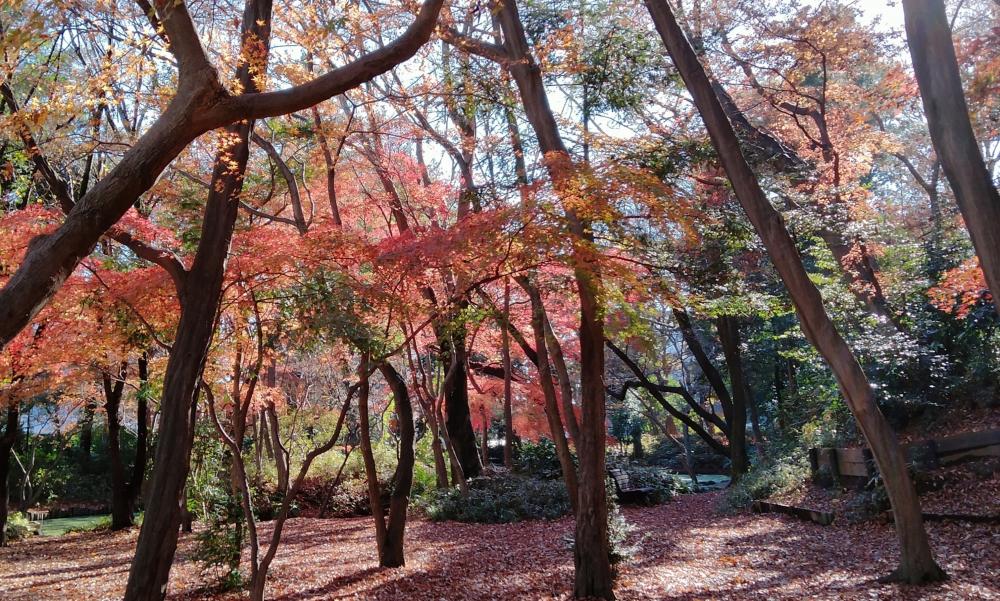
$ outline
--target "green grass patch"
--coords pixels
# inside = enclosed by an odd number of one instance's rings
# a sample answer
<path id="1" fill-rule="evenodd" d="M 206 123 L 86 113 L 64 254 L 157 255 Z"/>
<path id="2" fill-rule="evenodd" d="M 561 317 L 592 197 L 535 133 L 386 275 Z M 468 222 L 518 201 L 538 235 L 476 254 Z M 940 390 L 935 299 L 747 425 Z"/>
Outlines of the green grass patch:
<path id="1" fill-rule="evenodd" d="M 61 518 L 45 519 L 42 525 L 41 532 L 41 536 L 61 536 L 72 530 L 75 531 L 88 531 L 110 523 L 110 515 L 93 515 L 91 516 L 82 516 Z"/>

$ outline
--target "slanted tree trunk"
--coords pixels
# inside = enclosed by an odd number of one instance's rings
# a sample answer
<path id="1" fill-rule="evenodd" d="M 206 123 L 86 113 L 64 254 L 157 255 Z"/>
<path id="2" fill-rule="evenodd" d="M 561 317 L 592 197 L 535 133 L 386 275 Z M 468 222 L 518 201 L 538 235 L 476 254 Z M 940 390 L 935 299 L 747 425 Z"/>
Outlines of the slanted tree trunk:
<path id="1" fill-rule="evenodd" d="M 723 410 L 724 417 L 727 423 L 731 422 L 732 406 L 732 397 L 726 385 L 721 373 L 712 362 L 705 351 L 698 337 L 690 318 L 684 309 L 675 307 L 672 312 L 681 332 L 683 338 L 701 370 L 718 398 Z"/>
<path id="2" fill-rule="evenodd" d="M 736 196 L 761 238 L 792 299 L 804 334 L 831 367 L 843 394 L 873 452 L 894 511 L 895 523 L 901 551 L 900 566 L 889 578 L 913 583 L 940 580 L 946 576 L 934 561 L 922 519 L 918 497 L 908 474 L 905 457 L 888 423 L 877 406 L 872 388 L 856 359 L 827 314 L 818 290 L 809 278 L 801 259 L 779 213 L 772 207 L 744 158 L 734 131 L 700 63 L 665 0 L 644 0 L 654 23 L 701 115 L 720 160 L 728 175 Z"/>
<path id="3" fill-rule="evenodd" d="M 563 414 L 563 418 L 570 436 L 570 441 L 575 445 L 579 445 L 579 426 L 576 419 L 576 415 L 572 401 L 573 395 L 572 385 L 560 342 L 556 337 L 547 314 L 542 306 L 545 335 L 545 340 L 553 366 L 553 370 L 559 384 L 560 402 Z"/>
<path id="4" fill-rule="evenodd" d="M 248 141 L 255 122 L 251 119 L 226 127 L 229 142 L 216 156 L 198 247 L 181 296 L 181 315 L 164 378 L 160 423 L 155 462 L 146 511 L 130 570 L 124 601 L 157 601 L 165 597 L 170 570 L 176 549 L 184 486 L 188 475 L 193 427 L 191 409 L 213 333 L 222 293 L 222 286 L 227 256 L 235 225 L 249 152 Z M 248 0 L 243 13 L 241 36 L 242 43 L 246 48 L 240 56 L 260 58 L 265 66 L 270 37 L 271 0 Z M 252 74 L 260 67 L 241 60 L 236 75 L 242 89 L 256 93 L 261 79 Z"/>
<path id="5" fill-rule="evenodd" d="M 518 282 L 528 294 L 531 306 L 531 324 L 536 347 L 539 382 L 543 392 L 545 413 L 548 423 L 551 437 L 554 443 L 573 510 L 577 509 L 579 489 L 576 467 L 573 462 L 563 423 L 559 411 L 550 363 L 545 341 L 544 324 L 544 313 L 539 289 L 526 277 L 519 277 Z"/>
<path id="6" fill-rule="evenodd" d="M 286 492 L 283 488 L 288 481 L 290 476 L 288 451 L 283 446 L 280 439 L 280 426 L 277 413 L 273 403 L 269 403 L 266 407 L 263 413 L 266 417 L 267 434 L 272 451 L 275 464 L 278 481 L 279 492 Z"/>
<path id="7" fill-rule="evenodd" d="M 121 445 L 121 419 L 120 410 L 128 364 L 124 360 L 120 365 L 117 373 L 113 375 L 107 370 L 102 371 L 102 382 L 105 399 L 105 409 L 107 417 L 108 439 L 111 479 L 111 490 L 112 530 L 121 530 L 133 526 L 132 507 L 129 497 L 129 486 L 126 478 Z"/>
<path id="8" fill-rule="evenodd" d="M 932 141 L 967 227 L 996 307 L 1000 312 L 1000 194 L 994 185 L 976 140 L 963 90 L 949 23 L 943 0 L 902 0 L 908 44 Z"/>
<path id="9" fill-rule="evenodd" d="M 11 453 L 16 442 L 19 429 L 19 403 L 14 403 L 7 407 L 4 432 L 0 439 L 0 547 L 5 547 L 7 544 L 5 527 L 8 519 L 9 503 L 9 489 L 8 485 Z"/>

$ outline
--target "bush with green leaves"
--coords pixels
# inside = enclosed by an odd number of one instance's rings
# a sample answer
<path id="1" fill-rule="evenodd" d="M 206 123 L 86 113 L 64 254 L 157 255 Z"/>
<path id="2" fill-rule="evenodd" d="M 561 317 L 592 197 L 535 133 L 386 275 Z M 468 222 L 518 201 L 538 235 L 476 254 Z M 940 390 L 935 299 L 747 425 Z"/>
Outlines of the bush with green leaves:
<path id="1" fill-rule="evenodd" d="M 673 474 L 661 468 L 641 466 L 633 464 L 621 467 L 628 473 L 631 486 L 635 488 L 652 488 L 654 492 L 651 496 L 651 503 L 656 504 L 668 502 L 678 494 L 689 492 L 688 486 Z M 613 485 L 609 494 L 616 494 Z"/>
<path id="2" fill-rule="evenodd" d="M 5 527 L 6 537 L 6 541 L 11 542 L 21 540 L 30 536 L 33 530 L 32 525 L 25 514 L 20 512 L 13 512 L 8 515 L 8 519 Z"/>
<path id="3" fill-rule="evenodd" d="M 196 542 L 193 558 L 201 564 L 204 572 L 212 575 L 222 590 L 234 590 L 239 588 L 245 583 L 240 568 L 240 559 L 243 543 L 245 526 L 241 507 L 234 497 L 214 505 L 212 513 L 201 518 L 208 526 L 195 534 Z"/>
<path id="4" fill-rule="evenodd" d="M 609 554 L 609 560 L 616 576 L 620 565 L 637 556 L 641 548 L 641 539 L 631 540 L 637 529 L 633 524 L 629 523 L 621 513 L 619 506 L 613 500 L 613 493 L 609 493 L 608 524 Z"/>
<path id="5" fill-rule="evenodd" d="M 531 519 L 554 519 L 569 513 L 571 507 L 565 486 L 561 480 L 543 480 L 510 474 L 500 474 L 492 476 L 472 479 L 468 481 L 469 495 L 465 496 L 456 488 L 432 491 L 417 502 L 433 521 L 453 521 L 483 523 L 505 523 Z"/>
<path id="6" fill-rule="evenodd" d="M 554 443 L 550 439 L 543 438 L 536 442 L 525 441 L 521 443 L 516 461 L 515 467 L 517 472 L 529 477 L 548 480 L 560 479 L 563 475 Z"/>
<path id="7" fill-rule="evenodd" d="M 721 509 L 731 511 L 748 507 L 753 501 L 765 499 L 771 496 L 792 491 L 803 484 L 809 476 L 809 463 L 804 449 L 795 449 L 784 455 L 771 457 L 757 463 L 733 485 L 728 490 L 721 502 Z"/>

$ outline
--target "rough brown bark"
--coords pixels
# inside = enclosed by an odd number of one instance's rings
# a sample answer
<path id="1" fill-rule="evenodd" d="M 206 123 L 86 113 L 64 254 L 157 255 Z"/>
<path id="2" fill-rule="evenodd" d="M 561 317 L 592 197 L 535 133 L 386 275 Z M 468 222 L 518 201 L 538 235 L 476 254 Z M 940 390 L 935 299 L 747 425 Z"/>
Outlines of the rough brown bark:
<path id="1" fill-rule="evenodd" d="M 738 199 L 761 238 L 792 299 L 805 335 L 831 367 L 846 400 L 872 450 L 893 508 L 901 550 L 900 567 L 893 576 L 913 583 L 944 579 L 944 573 L 934 561 L 923 524 L 918 498 L 908 473 L 905 458 L 892 430 L 877 406 L 872 388 L 853 354 L 826 313 L 819 291 L 809 278 L 801 259 L 779 213 L 772 207 L 743 156 L 735 133 L 700 63 L 665 0 L 646 0 L 646 5 L 661 37 L 696 104 Z"/>
<path id="2" fill-rule="evenodd" d="M 949 23 L 943 0 L 903 0 L 908 45 L 932 140 L 969 232 L 996 307 L 1000 312 L 1000 195 L 985 164 L 973 130 L 963 90 Z"/>

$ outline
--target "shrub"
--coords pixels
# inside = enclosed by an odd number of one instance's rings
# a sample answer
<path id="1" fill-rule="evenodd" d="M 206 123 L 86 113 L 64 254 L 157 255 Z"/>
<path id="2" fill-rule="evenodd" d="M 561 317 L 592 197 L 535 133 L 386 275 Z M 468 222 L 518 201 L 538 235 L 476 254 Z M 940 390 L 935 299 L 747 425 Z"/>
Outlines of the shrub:
<path id="1" fill-rule="evenodd" d="M 750 470 L 740 478 L 738 482 L 729 488 L 721 503 L 721 510 L 730 511 L 747 507 L 754 501 L 765 499 L 773 495 L 789 492 L 800 486 L 809 477 L 809 466 L 805 454 L 801 449 L 784 456 L 771 458 L 752 466 Z"/>
<path id="2" fill-rule="evenodd" d="M 8 520 L 5 527 L 6 537 L 7 541 L 11 542 L 27 538 L 33 531 L 32 525 L 25 514 L 20 512 L 13 512 L 8 515 Z"/>
<path id="3" fill-rule="evenodd" d="M 527 476 L 538 479 L 553 480 L 563 477 L 561 467 L 554 444 L 551 440 L 542 438 L 536 443 L 526 441 L 521 443 L 516 462 L 516 471 Z"/>
<path id="4" fill-rule="evenodd" d="M 653 504 L 665 503 L 678 494 L 690 492 L 688 486 L 674 475 L 660 468 L 630 465 L 622 467 L 627 473 L 632 485 L 637 488 L 653 488 L 655 492 L 651 500 Z M 614 495 L 615 491 L 613 485 L 609 490 L 609 494 Z"/>
<path id="5" fill-rule="evenodd" d="M 560 517 L 570 511 L 570 502 L 564 485 L 561 481 L 543 480 L 507 474 L 472 479 L 468 481 L 469 495 L 465 498 L 458 489 L 436 490 L 417 501 L 431 520 L 438 521 L 453 520 L 463 522 L 488 523 L 506 523 L 529 519 L 552 519 Z"/>
<path id="6" fill-rule="evenodd" d="M 628 541 L 637 528 L 626 520 L 620 511 L 619 507 L 613 500 L 613 493 L 609 493 L 608 524 L 609 552 L 609 560 L 616 576 L 619 566 L 637 555 L 641 548 L 641 539 L 633 542 Z"/>
<path id="7" fill-rule="evenodd" d="M 202 518 L 207 522 L 207 528 L 197 532 L 193 558 L 202 564 L 203 571 L 212 575 L 216 580 L 216 584 L 223 590 L 234 590 L 242 586 L 243 578 L 240 568 L 240 561 L 244 531 L 243 512 L 234 498 L 227 503 L 221 503 L 215 506 L 211 514 Z"/>

